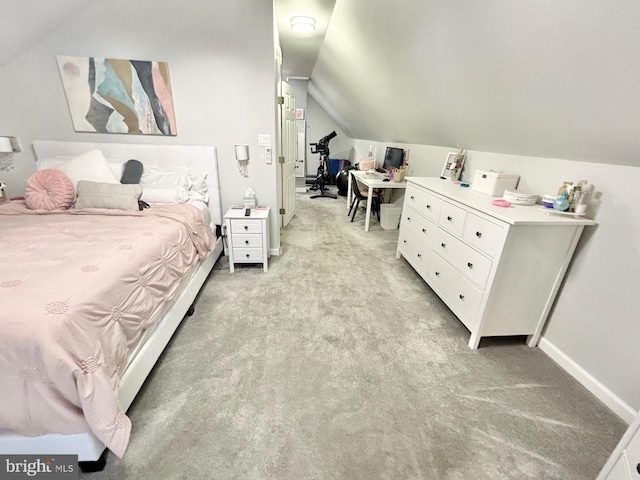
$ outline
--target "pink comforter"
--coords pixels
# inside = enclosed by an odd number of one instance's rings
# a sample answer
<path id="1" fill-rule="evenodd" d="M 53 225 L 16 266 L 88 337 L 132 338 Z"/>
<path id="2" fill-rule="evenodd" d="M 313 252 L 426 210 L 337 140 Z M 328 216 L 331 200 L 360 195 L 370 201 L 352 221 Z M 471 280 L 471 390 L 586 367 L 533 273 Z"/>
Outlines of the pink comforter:
<path id="1" fill-rule="evenodd" d="M 0 429 L 8 429 L 23 435 L 36 436 L 48 433 L 70 434 L 91 431 L 120 458 L 125 453 L 132 425 L 118 403 L 119 380 L 130 352 L 147 329 L 161 316 L 163 303 L 173 297 L 191 266 L 207 256 L 215 247 L 215 240 L 198 209 L 186 204 L 157 204 L 141 212 L 102 210 L 40 212 L 30 210 L 20 201 L 0 206 L 0 391 Z"/>

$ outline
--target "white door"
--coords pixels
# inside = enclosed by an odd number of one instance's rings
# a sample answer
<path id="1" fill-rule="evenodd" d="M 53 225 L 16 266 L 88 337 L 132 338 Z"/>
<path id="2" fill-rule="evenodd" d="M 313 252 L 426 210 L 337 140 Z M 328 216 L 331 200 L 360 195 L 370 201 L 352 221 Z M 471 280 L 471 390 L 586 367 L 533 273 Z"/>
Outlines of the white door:
<path id="1" fill-rule="evenodd" d="M 306 169 L 305 165 L 306 155 L 306 120 L 296 119 L 297 135 L 297 142 L 296 175 L 298 178 L 305 177 L 305 173 Z"/>
<path id="2" fill-rule="evenodd" d="M 281 168 L 282 190 L 282 206 L 284 213 L 282 213 L 282 227 L 286 227 L 293 217 L 295 210 L 296 174 L 297 139 L 298 133 L 296 124 L 295 109 L 295 96 L 292 88 L 287 82 L 281 81 L 281 90 L 282 102 L 280 105 L 280 115 L 281 122 L 280 129 L 282 137 L 281 140 L 281 155 L 279 162 Z"/>

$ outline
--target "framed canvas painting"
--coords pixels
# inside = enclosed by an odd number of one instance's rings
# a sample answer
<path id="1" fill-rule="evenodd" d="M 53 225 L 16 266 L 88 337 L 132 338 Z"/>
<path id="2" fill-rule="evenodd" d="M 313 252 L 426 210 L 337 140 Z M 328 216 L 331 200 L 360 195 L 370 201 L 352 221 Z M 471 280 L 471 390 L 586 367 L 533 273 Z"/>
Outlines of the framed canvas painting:
<path id="1" fill-rule="evenodd" d="M 76 132 L 88 132 L 176 136 L 175 114 L 168 66 L 166 62 L 113 59 L 108 58 L 57 56 L 57 62 L 74 128 Z"/>

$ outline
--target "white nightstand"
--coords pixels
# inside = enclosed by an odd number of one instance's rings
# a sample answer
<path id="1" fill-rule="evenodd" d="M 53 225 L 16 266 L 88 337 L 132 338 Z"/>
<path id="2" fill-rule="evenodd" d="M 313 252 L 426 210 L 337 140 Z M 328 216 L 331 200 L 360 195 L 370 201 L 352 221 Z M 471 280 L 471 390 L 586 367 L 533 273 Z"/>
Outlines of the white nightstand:
<path id="1" fill-rule="evenodd" d="M 226 225 L 228 244 L 228 249 L 227 253 L 229 262 L 230 272 L 234 272 L 234 265 L 238 263 L 262 263 L 265 273 L 268 269 L 268 241 L 269 237 L 268 222 L 270 207 L 260 207 L 251 210 L 251 216 L 245 216 L 245 208 L 232 208 L 228 210 L 224 217 Z"/>

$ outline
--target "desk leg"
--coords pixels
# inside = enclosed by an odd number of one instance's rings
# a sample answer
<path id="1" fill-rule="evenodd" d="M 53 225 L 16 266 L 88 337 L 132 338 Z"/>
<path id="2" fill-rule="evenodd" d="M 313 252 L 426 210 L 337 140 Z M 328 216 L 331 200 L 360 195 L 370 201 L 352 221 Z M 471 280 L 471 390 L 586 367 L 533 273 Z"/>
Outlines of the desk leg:
<path id="1" fill-rule="evenodd" d="M 370 219 L 371 213 L 371 208 L 372 200 L 373 188 L 369 187 L 368 190 L 367 204 L 366 209 L 365 230 L 367 233 L 369 230 Z"/>
<path id="2" fill-rule="evenodd" d="M 347 211 L 349 210 L 352 200 L 352 182 L 353 176 L 349 171 L 348 180 L 347 203 L 346 208 L 347 206 Z"/>

